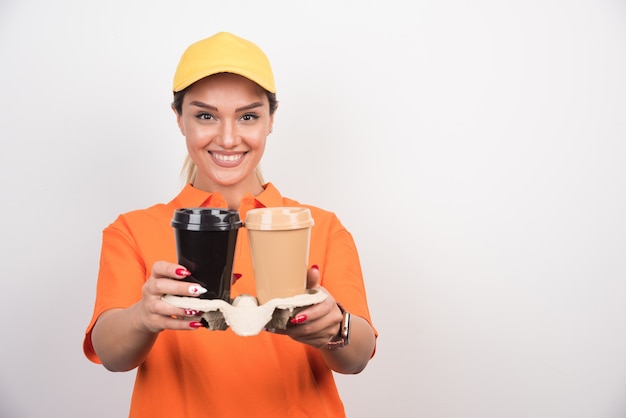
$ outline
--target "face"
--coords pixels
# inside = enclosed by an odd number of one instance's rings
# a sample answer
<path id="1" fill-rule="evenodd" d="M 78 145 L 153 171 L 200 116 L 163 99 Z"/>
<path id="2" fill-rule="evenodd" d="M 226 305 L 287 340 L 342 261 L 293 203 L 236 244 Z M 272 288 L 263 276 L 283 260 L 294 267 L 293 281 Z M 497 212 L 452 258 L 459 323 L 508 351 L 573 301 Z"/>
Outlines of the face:
<path id="1" fill-rule="evenodd" d="M 190 157 L 197 167 L 197 172 L 194 187 L 209 191 L 218 191 L 230 188 L 254 192 L 261 186 L 256 176 L 255 169 L 259 163 L 264 152 L 267 135 L 272 131 L 273 117 L 269 111 L 269 101 L 263 89 L 248 79 L 234 74 L 222 73 L 205 78 L 192 85 L 184 97 L 182 108 L 182 115 L 177 114 L 177 121 L 180 129 L 185 138 Z"/>

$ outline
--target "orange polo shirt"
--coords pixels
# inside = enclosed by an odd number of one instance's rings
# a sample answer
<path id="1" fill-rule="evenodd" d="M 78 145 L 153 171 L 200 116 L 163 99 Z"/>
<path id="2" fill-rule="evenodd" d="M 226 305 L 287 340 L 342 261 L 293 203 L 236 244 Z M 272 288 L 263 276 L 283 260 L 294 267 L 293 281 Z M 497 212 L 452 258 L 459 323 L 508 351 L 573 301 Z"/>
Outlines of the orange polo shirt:
<path id="1" fill-rule="evenodd" d="M 138 367 L 130 410 L 130 417 L 286 417 L 345 417 L 344 407 L 335 385 L 333 374 L 317 349 L 295 341 L 287 336 L 263 331 L 256 336 L 240 337 L 230 330 L 220 331 L 199 329 L 195 331 L 162 331 L 145 361 Z M 228 207 L 221 194 L 204 192 L 187 185 L 172 202 L 124 214 L 104 230 L 94 313 L 86 332 L 83 346 L 85 355 L 93 362 L 100 363 L 91 343 L 91 331 L 99 315 L 111 308 L 126 308 L 141 299 L 141 288 L 151 273 L 151 265 L 158 260 L 177 262 L 174 233 L 170 223 L 175 209 L 185 207 Z M 349 311 L 371 322 L 358 254 L 352 237 L 333 213 L 282 197 L 272 184 L 268 183 L 262 193 L 255 197 L 249 194 L 242 199 L 239 211 L 243 221 L 248 210 L 259 207 L 302 206 L 310 209 L 315 222 L 311 232 L 309 265 L 318 265 L 321 275 L 321 284 Z M 255 295 L 254 278 L 246 230 L 242 227 L 239 231 L 233 271 L 242 275 L 230 290 L 232 299 L 240 294 Z"/>

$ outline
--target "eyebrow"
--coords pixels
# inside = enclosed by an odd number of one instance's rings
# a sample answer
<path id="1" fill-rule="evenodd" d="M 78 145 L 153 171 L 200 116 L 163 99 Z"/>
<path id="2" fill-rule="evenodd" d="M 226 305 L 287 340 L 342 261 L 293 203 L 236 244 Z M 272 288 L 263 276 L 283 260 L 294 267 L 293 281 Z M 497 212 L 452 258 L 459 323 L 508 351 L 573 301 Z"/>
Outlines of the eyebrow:
<path id="1" fill-rule="evenodd" d="M 218 108 L 212 105 L 208 104 L 198 101 L 193 101 L 189 103 L 189 105 L 198 107 L 215 111 L 218 111 Z M 262 107 L 263 103 L 259 101 L 260 102 L 254 102 L 250 104 L 236 109 L 235 111 L 238 112 L 250 110 L 255 108 Z"/>

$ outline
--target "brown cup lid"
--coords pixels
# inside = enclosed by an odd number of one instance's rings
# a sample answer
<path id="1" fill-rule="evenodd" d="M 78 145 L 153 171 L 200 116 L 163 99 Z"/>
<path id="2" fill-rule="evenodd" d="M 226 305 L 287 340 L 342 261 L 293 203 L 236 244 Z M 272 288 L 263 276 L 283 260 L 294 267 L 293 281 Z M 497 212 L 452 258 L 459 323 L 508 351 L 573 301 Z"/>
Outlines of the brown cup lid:
<path id="1" fill-rule="evenodd" d="M 250 230 L 287 230 L 308 228 L 314 225 L 314 221 L 309 208 L 295 207 L 272 207 L 268 208 L 261 208 L 253 209 L 247 212 L 244 226 Z"/>

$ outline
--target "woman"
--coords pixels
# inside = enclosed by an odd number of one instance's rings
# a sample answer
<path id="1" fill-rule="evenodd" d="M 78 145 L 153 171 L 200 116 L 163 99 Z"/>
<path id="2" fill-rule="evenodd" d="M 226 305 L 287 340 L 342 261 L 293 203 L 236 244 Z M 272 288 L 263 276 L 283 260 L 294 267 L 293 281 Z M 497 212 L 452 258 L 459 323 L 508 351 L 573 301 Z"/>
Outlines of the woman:
<path id="1" fill-rule="evenodd" d="M 200 313 L 172 306 L 161 299 L 164 294 L 195 296 L 204 289 L 181 280 L 190 273 L 182 266 L 171 262 L 176 259 L 174 236 L 170 223 L 174 210 L 183 207 L 225 207 L 238 210 L 243 220 L 250 208 L 279 206 L 306 206 L 281 195 L 271 183 L 263 183 L 257 169 L 263 154 L 267 136 L 271 133 L 277 104 L 273 74 L 267 57 L 255 44 L 229 33 L 222 32 L 191 45 L 182 56 L 174 78 L 174 100 L 172 105 L 180 131 L 185 138 L 189 156 L 186 164 L 189 182 L 171 202 L 124 214 L 104 230 L 95 309 L 84 340 L 84 352 L 88 358 L 112 371 L 126 371 L 138 368 L 130 409 L 130 417 L 344 417 L 345 413 L 333 379 L 333 373 L 360 373 L 374 353 L 377 334 L 371 323 L 358 256 L 352 237 L 333 213 L 308 205 L 315 221 L 311 236 L 308 288 L 317 287 L 329 295 L 324 301 L 300 311 L 284 333 L 263 332 L 251 337 L 239 337 L 231 331 L 201 330 Z M 234 264 L 236 281 L 231 291 L 231 298 L 241 294 L 255 295 L 254 279 L 246 232 L 242 229 L 239 233 Z M 343 332 L 342 325 L 349 325 L 349 335 Z"/>

